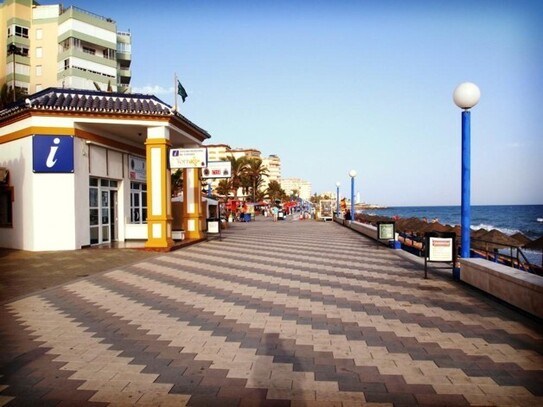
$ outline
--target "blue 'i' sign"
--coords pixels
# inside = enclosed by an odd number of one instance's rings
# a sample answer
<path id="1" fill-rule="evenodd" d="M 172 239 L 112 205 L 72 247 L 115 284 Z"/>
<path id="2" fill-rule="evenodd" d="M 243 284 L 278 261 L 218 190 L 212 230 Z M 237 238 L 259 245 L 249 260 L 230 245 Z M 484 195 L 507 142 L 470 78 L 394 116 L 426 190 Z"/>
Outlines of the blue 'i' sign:
<path id="1" fill-rule="evenodd" d="M 39 173 L 74 173 L 74 144 L 72 136 L 33 135 L 33 171 Z"/>

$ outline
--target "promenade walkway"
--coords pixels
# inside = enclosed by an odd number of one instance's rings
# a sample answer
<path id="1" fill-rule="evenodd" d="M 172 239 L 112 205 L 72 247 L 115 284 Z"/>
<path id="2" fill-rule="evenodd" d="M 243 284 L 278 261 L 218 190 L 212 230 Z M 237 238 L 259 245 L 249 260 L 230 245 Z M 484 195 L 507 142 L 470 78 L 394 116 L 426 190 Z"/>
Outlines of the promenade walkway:
<path id="1" fill-rule="evenodd" d="M 259 217 L 257 222 L 235 224 L 223 234 L 223 239 L 205 242 L 166 254 L 155 254 L 143 259 L 129 259 L 124 266 L 111 260 L 111 269 L 10 301 L 0 308 L 0 405 L 68 405 L 320 406 L 455 406 L 480 405 L 543 406 L 543 324 L 499 304 L 437 272 L 424 281 L 422 268 L 392 251 L 332 222 L 296 221 L 273 222 Z M 88 256 L 97 256 L 101 251 L 87 250 Z"/>

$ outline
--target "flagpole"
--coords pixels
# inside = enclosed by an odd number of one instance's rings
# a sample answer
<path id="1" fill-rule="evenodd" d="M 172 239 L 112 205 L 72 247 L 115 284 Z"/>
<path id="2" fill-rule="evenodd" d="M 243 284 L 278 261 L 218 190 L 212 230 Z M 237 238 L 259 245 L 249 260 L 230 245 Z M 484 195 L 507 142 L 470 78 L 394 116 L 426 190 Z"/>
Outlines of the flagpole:
<path id="1" fill-rule="evenodd" d="M 175 72 L 174 75 L 174 98 L 175 102 L 174 107 L 176 112 L 178 112 L 177 93 L 178 95 L 177 88 L 177 76 Z"/>

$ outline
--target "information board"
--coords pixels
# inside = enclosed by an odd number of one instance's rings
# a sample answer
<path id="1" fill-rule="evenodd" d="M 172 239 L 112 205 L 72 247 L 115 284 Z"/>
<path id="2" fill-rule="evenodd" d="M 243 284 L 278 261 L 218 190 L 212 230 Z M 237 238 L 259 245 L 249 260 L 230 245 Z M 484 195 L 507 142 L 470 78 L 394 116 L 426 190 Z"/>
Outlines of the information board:
<path id="1" fill-rule="evenodd" d="M 378 235 L 378 239 L 381 240 L 394 240 L 395 238 L 395 223 L 393 222 L 379 222 L 377 223 Z"/>
<path id="2" fill-rule="evenodd" d="M 453 262 L 453 238 L 429 237 L 428 258 L 429 261 L 444 262 Z"/>
<path id="3" fill-rule="evenodd" d="M 187 149 L 171 149 L 169 159 L 171 169 L 196 168 L 202 168 L 206 167 L 207 163 L 207 148 L 189 148 Z"/>

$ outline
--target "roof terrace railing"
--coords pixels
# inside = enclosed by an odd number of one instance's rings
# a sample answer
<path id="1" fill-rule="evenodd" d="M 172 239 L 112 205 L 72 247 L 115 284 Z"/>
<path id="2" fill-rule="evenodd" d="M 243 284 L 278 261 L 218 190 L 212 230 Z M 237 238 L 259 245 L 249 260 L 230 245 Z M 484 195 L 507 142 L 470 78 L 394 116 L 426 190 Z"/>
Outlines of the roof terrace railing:
<path id="1" fill-rule="evenodd" d="M 62 10 L 62 13 L 72 10 L 85 14 L 104 21 L 111 23 L 116 23 L 113 19 L 105 17 L 99 15 L 80 8 L 75 6 L 70 6 Z"/>

